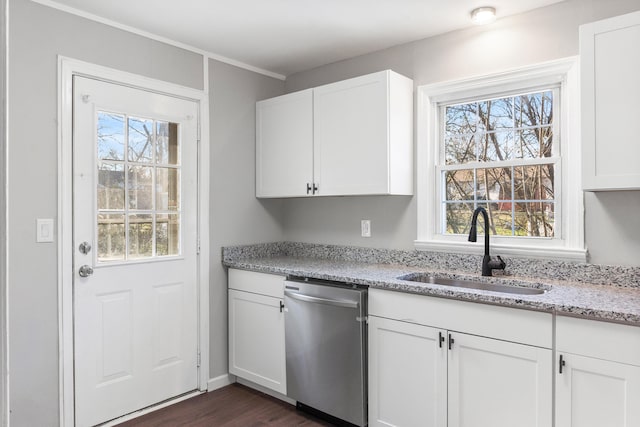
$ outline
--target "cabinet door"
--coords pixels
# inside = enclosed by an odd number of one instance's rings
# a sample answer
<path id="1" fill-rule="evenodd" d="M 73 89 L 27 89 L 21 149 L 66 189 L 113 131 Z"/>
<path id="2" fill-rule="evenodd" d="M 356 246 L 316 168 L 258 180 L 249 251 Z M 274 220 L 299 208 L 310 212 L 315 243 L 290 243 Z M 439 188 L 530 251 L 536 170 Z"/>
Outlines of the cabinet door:
<path id="1" fill-rule="evenodd" d="M 307 191 L 307 184 L 311 185 L 313 180 L 313 95 L 312 88 L 256 103 L 256 197 L 293 197 L 310 195 Z"/>
<path id="2" fill-rule="evenodd" d="M 556 372 L 556 427 L 633 427 L 640 426 L 640 367 L 566 353 L 562 355 L 565 362 L 561 373 Z"/>
<path id="3" fill-rule="evenodd" d="M 448 427 L 551 427 L 552 421 L 552 350 L 458 333 L 450 333 L 454 340 L 448 357 Z"/>
<path id="4" fill-rule="evenodd" d="M 388 193 L 389 168 L 388 155 L 389 118 L 388 113 L 388 72 L 380 72 L 315 88 L 314 95 L 314 173 L 319 195 L 378 194 Z"/>
<path id="5" fill-rule="evenodd" d="M 286 395 L 284 323 L 284 314 L 281 307 L 282 299 L 229 289 L 229 372 L 243 378 Z"/>
<path id="6" fill-rule="evenodd" d="M 369 316 L 369 426 L 430 427 L 446 427 L 446 347 L 440 345 L 439 334 L 444 336 L 444 332 L 429 327 L 372 316 Z"/>
<path id="7" fill-rule="evenodd" d="M 640 114 L 640 105 L 637 101 L 640 97 L 640 49 L 631 47 L 640 45 L 640 11 L 630 14 L 585 25 L 580 28 L 580 41 L 582 96 L 583 185 L 585 190 L 640 189 L 640 140 L 635 125 Z"/>

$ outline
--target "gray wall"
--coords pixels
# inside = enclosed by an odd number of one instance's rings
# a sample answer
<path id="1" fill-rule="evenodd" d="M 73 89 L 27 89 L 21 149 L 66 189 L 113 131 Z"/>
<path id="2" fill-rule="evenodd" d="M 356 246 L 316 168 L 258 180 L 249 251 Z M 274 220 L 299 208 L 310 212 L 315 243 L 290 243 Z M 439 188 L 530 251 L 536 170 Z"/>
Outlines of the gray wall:
<path id="1" fill-rule="evenodd" d="M 385 69 L 391 69 L 414 79 L 416 86 L 484 74 L 570 56 L 578 55 L 578 28 L 581 24 L 638 10 L 640 6 L 639 0 L 569 0 L 561 3 L 497 21 L 492 25 L 457 31 L 339 62 L 290 76 L 286 79 L 286 91 L 290 92 Z M 345 197 L 321 199 L 289 199 L 284 204 L 284 217 L 285 240 L 294 241 L 412 249 L 416 234 L 416 197 Z M 585 194 L 585 228 L 586 242 L 592 263 L 633 265 L 640 266 L 640 192 Z M 372 239 L 360 238 L 360 219 L 372 219 Z"/>
<path id="2" fill-rule="evenodd" d="M 211 216 L 210 315 L 211 346 L 210 377 L 214 378 L 228 373 L 227 340 L 227 277 L 221 263 L 221 246 L 278 241 L 284 237 L 280 221 L 282 200 L 259 200 L 255 198 L 255 104 L 257 100 L 268 98 L 282 94 L 284 90 L 284 82 L 212 60 L 209 60 L 211 151 L 211 185 L 210 212 Z"/>
<path id="3" fill-rule="evenodd" d="M 193 53 L 24 0 L 10 0 L 10 91 L 9 120 L 11 132 L 8 141 L 9 172 L 9 277 L 10 323 L 10 398 L 12 427 L 58 425 L 58 339 L 57 244 L 35 244 L 35 218 L 57 218 L 57 55 L 62 55 L 198 89 L 204 88 L 203 57 Z M 260 203 L 253 197 L 254 119 L 255 100 L 281 94 L 285 88 L 283 82 L 211 61 L 211 131 L 212 268 L 212 375 L 226 373 L 226 279 L 220 264 L 220 245 L 281 239 L 282 231 L 278 221 L 280 202 Z"/>

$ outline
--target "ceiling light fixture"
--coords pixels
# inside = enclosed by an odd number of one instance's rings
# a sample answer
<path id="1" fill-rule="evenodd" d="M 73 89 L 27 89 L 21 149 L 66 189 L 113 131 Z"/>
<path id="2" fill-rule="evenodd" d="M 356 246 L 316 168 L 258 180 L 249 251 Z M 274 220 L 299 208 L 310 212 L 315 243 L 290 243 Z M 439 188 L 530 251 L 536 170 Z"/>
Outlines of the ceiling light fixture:
<path id="1" fill-rule="evenodd" d="M 474 9 L 471 13 L 471 19 L 474 24 L 479 25 L 487 24 L 495 21 L 496 17 L 496 9 L 493 7 L 481 7 Z"/>

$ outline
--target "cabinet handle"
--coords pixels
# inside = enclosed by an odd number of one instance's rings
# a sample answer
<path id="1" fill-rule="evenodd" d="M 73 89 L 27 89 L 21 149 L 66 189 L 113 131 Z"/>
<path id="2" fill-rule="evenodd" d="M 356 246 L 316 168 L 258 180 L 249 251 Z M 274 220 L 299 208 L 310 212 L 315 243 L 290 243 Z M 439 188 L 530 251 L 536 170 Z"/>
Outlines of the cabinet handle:
<path id="1" fill-rule="evenodd" d="M 312 188 L 310 184 L 310 183 L 306 183 L 306 193 L 309 194 L 310 192 L 311 190 L 312 192 Z"/>
<path id="2" fill-rule="evenodd" d="M 313 183 L 312 194 L 316 194 L 317 191 L 318 193 L 319 188 L 315 183 Z"/>
<path id="3" fill-rule="evenodd" d="M 443 336 L 442 332 L 439 332 L 439 348 L 442 348 L 443 343 L 445 340 L 444 336 Z"/>
<path id="4" fill-rule="evenodd" d="M 451 334 L 448 334 L 448 346 L 449 350 L 451 350 L 454 343 L 454 339 Z"/>
<path id="5" fill-rule="evenodd" d="M 280 301 L 279 303 L 280 305 L 279 310 L 280 308 L 280 313 L 282 313 L 284 308 L 284 304 L 283 301 Z"/>
<path id="6" fill-rule="evenodd" d="M 559 358 L 559 374 L 562 374 L 563 372 L 563 368 L 566 364 L 566 362 L 563 357 L 563 355 L 560 355 Z"/>

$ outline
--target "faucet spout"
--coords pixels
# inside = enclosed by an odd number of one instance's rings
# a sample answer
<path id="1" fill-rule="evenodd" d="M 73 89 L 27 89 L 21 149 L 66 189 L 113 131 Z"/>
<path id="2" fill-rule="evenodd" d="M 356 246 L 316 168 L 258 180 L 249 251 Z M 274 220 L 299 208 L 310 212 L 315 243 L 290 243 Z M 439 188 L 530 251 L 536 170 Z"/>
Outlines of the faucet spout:
<path id="1" fill-rule="evenodd" d="M 492 271 L 495 269 L 505 269 L 506 265 L 500 256 L 497 256 L 497 260 L 492 259 L 490 255 L 490 244 L 489 221 L 488 215 L 485 209 L 481 207 L 477 207 L 473 213 L 468 241 L 473 242 L 477 242 L 477 223 L 478 215 L 481 214 L 483 218 L 485 231 L 484 236 L 484 254 L 482 264 L 482 276 L 492 276 Z"/>

